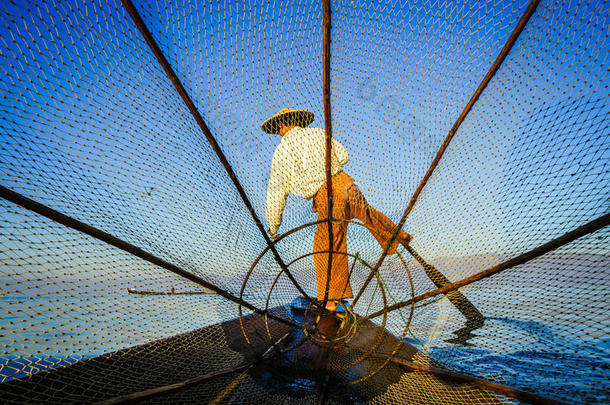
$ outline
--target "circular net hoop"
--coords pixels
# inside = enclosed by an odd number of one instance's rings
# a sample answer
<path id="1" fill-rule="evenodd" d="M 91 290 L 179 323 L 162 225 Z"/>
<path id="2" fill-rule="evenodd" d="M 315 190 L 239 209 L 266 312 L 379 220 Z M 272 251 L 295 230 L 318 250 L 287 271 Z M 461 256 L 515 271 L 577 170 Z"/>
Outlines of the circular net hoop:
<path id="1" fill-rule="evenodd" d="M 162 402 L 167 403 L 441 403 L 607 403 L 610 359 L 610 250 L 608 246 L 610 146 L 609 1 L 311 1 L 5 1 L 0 7 L 0 403 Z M 289 195 L 277 240 L 267 235 L 266 198 L 273 154 L 282 137 L 264 133 L 260 125 L 282 108 L 307 109 L 315 115 L 312 125 L 345 146 L 350 160 L 344 167 L 368 202 L 414 238 L 391 255 L 373 232 L 354 218 L 346 227 L 347 252 L 331 255 L 347 257 L 352 297 L 339 304 L 337 313 L 324 312 L 315 268 L 313 247 L 316 229 L 329 222 L 312 211 L 312 200 Z"/>

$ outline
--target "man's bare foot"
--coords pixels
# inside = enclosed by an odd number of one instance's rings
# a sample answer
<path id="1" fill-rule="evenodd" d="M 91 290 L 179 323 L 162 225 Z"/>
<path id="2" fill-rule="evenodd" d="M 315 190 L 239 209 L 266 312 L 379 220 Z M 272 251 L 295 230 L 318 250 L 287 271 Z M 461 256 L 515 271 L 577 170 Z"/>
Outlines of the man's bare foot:
<path id="1" fill-rule="evenodd" d="M 326 310 L 330 311 L 331 312 L 335 312 L 338 306 L 338 305 L 337 301 L 333 301 L 329 300 L 326 304 Z"/>
<path id="2" fill-rule="evenodd" d="M 403 245 L 404 246 L 409 244 L 412 240 L 412 236 L 404 232 L 401 232 L 401 235 L 398 236 L 390 247 L 387 252 L 388 255 L 392 255 L 397 252 L 396 251 L 399 245 Z"/>

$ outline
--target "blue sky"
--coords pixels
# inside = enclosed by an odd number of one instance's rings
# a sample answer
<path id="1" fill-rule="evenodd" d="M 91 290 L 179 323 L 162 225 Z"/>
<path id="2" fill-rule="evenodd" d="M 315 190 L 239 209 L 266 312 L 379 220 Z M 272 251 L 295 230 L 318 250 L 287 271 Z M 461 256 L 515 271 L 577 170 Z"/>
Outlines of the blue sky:
<path id="1" fill-rule="evenodd" d="M 265 244 L 219 162 L 121 6 L 111 3 L 47 7 L 4 6 L 1 23 L 2 108 L 0 115 L 3 145 L 0 178 L 1 182 L 225 285 L 231 277 L 242 275 Z M 608 211 L 608 46 L 602 2 L 557 4 L 543 1 L 509 58 L 462 126 L 405 226 L 415 237 L 414 245 L 424 257 L 457 256 L 485 253 L 516 254 L 549 240 Z M 345 169 L 354 178 L 369 202 L 397 221 L 445 136 L 523 12 L 527 3 L 498 1 L 481 7 L 477 2 L 420 4 L 333 2 L 332 67 L 333 135 L 345 145 L 352 159 Z M 310 108 L 317 116 L 312 126 L 323 127 L 321 44 L 321 6 L 317 2 L 167 3 L 136 3 L 144 19 L 231 162 L 260 218 L 264 220 L 265 194 L 272 153 L 280 138 L 262 133 L 260 123 L 282 107 Z M 309 201 L 290 197 L 281 231 L 314 220 Z M 287 261 L 311 249 L 313 227 L 278 246 Z M 374 262 L 381 250 L 364 231 L 353 228 L 350 248 Z M 264 265 L 272 275 L 277 268 L 269 257 Z"/>

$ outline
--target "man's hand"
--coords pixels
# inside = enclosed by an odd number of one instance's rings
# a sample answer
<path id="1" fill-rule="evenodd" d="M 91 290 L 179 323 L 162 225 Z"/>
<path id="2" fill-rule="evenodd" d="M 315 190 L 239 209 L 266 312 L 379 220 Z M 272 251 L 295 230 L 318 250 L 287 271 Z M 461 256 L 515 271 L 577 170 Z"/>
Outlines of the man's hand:
<path id="1" fill-rule="evenodd" d="M 266 231 L 268 232 L 272 240 L 273 239 L 274 239 L 278 237 L 277 233 L 273 234 L 270 230 Z"/>

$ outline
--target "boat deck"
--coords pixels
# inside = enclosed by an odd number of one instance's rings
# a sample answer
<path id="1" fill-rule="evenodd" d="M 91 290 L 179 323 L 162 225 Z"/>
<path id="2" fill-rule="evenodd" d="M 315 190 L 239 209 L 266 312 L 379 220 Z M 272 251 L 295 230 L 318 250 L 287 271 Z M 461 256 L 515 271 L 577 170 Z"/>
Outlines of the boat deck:
<path id="1" fill-rule="evenodd" d="M 243 370 L 207 379 L 193 386 L 150 398 L 145 402 L 182 403 L 238 403 L 242 402 L 277 403 L 315 403 L 323 385 L 330 403 L 359 403 L 371 400 L 386 403 L 464 403 L 464 398 L 476 398 L 479 403 L 503 403 L 494 395 L 469 385 L 444 381 L 428 373 L 407 371 L 399 365 L 387 360 L 387 354 L 392 353 L 399 343 L 398 339 L 370 322 L 362 323 L 348 344 L 331 346 L 305 338 L 305 333 L 273 320 L 268 321 L 271 339 L 267 335 L 264 318 L 256 313 L 243 317 L 243 324 L 250 341 L 246 342 L 237 319 L 75 363 L 69 366 L 39 373 L 30 377 L 0 384 L 1 398 L 8 403 L 88 403 L 107 400 L 137 392 L 177 383 L 220 370 L 227 370 L 252 362 L 256 364 Z M 396 357 L 425 364 L 438 366 L 415 348 L 403 342 L 396 352 Z M 284 349 L 284 354 L 260 360 L 271 344 L 285 336 L 278 348 Z M 286 316 L 289 310 L 297 320 L 299 315 L 287 307 L 274 309 L 275 314 Z M 379 346 L 361 362 L 357 360 L 377 341 Z M 351 384 L 364 377 L 362 382 Z"/>

